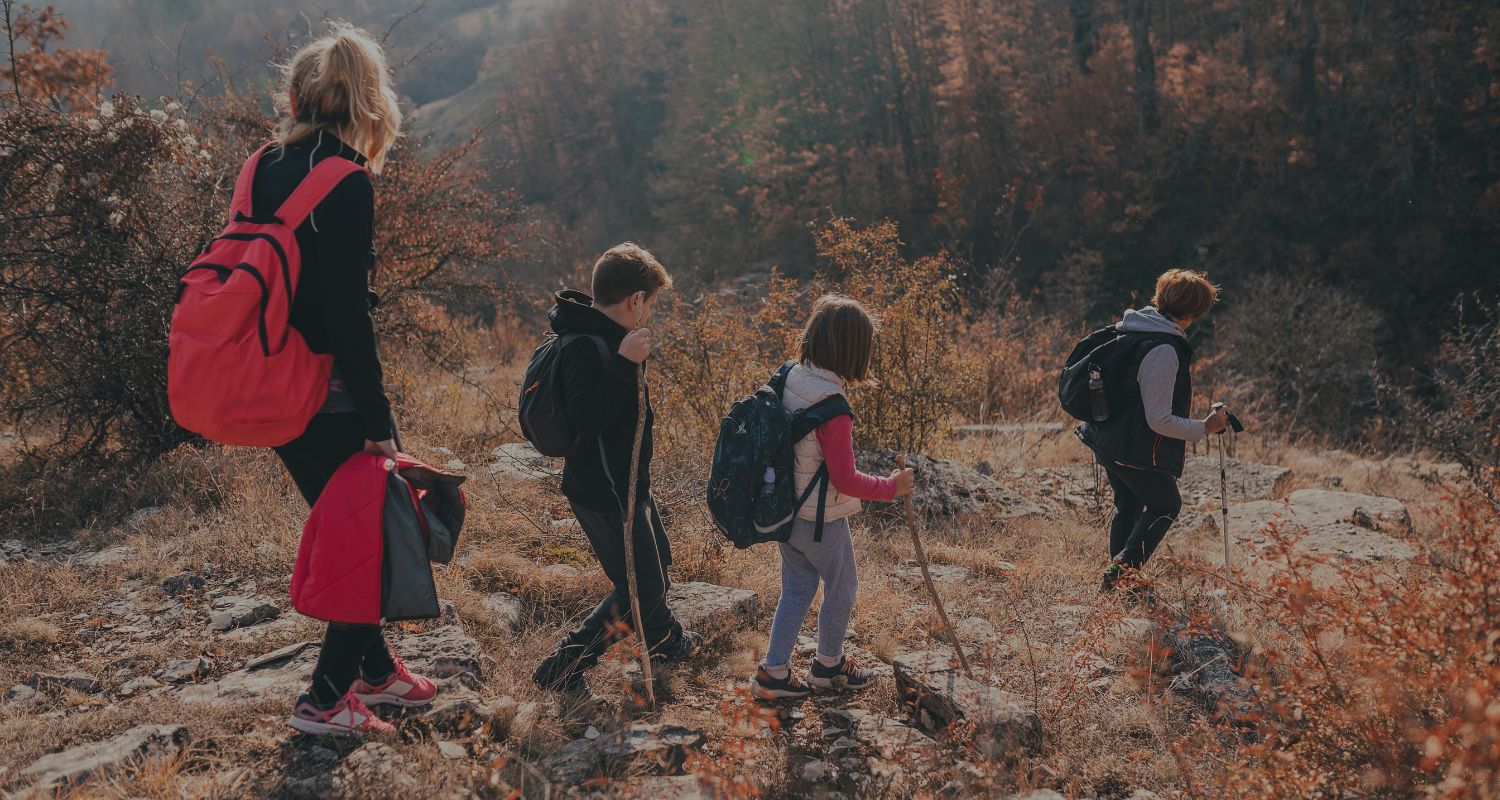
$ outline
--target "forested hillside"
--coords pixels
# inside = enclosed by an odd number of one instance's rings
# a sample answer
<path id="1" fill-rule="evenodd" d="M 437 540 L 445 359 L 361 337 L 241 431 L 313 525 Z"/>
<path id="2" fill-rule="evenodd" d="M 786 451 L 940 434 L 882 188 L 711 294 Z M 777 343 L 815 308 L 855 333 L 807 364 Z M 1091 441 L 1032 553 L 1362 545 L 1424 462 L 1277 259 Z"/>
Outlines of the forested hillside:
<path id="1" fill-rule="evenodd" d="M 815 263 L 809 222 L 830 215 L 895 219 L 914 252 L 952 248 L 972 265 L 970 280 L 1007 268 L 1058 310 L 1094 315 L 1117 304 L 1164 265 L 1201 265 L 1238 290 L 1259 273 L 1336 286 L 1383 323 L 1379 342 L 1404 361 L 1430 351 L 1458 294 L 1500 282 L 1500 9 L 1479 2 L 1371 3 L 1348 0 L 1016 0 L 999 4 L 969 0 L 782 0 L 507 3 L 441 0 L 403 21 L 390 36 L 403 67 L 400 82 L 426 132 L 450 141 L 485 126 L 493 178 L 553 213 L 584 251 L 628 237 L 649 241 L 676 264 L 726 278 L 766 260 L 799 272 Z M 123 61 L 126 87 L 160 86 L 145 64 L 149 54 L 171 75 L 168 48 L 181 40 L 184 57 L 216 52 L 242 85 L 264 78 L 260 64 L 280 43 L 301 37 L 320 14 L 274 2 L 78 2 L 80 43 L 102 41 Z M 328 10 L 382 30 L 411 5 L 405 0 L 329 3 Z"/>

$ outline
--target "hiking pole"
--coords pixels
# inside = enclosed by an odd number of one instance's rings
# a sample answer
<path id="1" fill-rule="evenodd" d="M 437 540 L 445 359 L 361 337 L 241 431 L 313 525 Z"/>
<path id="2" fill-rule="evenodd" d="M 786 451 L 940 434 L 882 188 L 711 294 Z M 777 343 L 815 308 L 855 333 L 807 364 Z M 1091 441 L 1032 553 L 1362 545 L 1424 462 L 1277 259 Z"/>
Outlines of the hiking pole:
<path id="1" fill-rule="evenodd" d="M 633 534 L 634 522 L 636 515 L 637 483 L 647 409 L 644 364 L 637 365 L 637 394 L 638 408 L 627 491 L 627 507 L 624 523 L 624 538 L 627 578 L 632 617 L 637 639 L 641 647 L 640 659 L 648 702 L 651 709 L 655 708 L 654 690 L 649 643 L 644 629 L 637 587 Z"/>
<path id="2" fill-rule="evenodd" d="M 1223 536 L 1225 568 L 1227 574 L 1230 568 L 1229 511 L 1227 501 L 1227 476 L 1224 439 L 1225 431 L 1220 431 L 1218 435 L 1218 443 L 1220 459 L 1221 495 L 1221 527 Z M 1226 411 L 1230 427 L 1237 433 L 1243 431 L 1243 427 L 1239 419 Z M 1218 402 L 1213 405 L 1213 411 L 1224 409 L 1224 403 Z"/>
<path id="3" fill-rule="evenodd" d="M 959 663 L 966 677 L 972 680 L 973 676 L 957 633 L 950 622 L 941 599 L 930 574 L 929 562 L 921 542 L 916 521 L 912 497 L 909 493 L 905 498 L 905 516 L 911 535 L 915 552 L 926 587 L 935 604 L 941 622 L 951 639 Z M 904 457 L 898 460 L 898 469 L 904 465 Z"/>

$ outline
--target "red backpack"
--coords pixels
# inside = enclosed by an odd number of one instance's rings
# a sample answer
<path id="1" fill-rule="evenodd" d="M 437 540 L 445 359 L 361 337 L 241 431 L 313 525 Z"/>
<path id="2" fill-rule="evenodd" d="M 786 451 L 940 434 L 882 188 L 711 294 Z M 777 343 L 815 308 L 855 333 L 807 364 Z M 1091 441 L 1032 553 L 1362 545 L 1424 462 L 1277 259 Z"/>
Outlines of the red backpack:
<path id="1" fill-rule="evenodd" d="M 256 167 L 269 144 L 250 157 L 239 174 L 232 200 L 233 218 L 222 234 L 208 244 L 180 279 L 169 335 L 168 392 L 172 414 L 180 426 L 222 444 L 249 446 L 279 446 L 298 437 L 326 399 L 333 357 L 313 353 L 297 330 L 289 325 L 289 316 L 299 279 L 301 262 L 295 231 L 311 212 L 345 177 L 364 168 L 349 160 L 332 156 L 319 162 L 272 217 L 252 217 L 251 190 Z"/>

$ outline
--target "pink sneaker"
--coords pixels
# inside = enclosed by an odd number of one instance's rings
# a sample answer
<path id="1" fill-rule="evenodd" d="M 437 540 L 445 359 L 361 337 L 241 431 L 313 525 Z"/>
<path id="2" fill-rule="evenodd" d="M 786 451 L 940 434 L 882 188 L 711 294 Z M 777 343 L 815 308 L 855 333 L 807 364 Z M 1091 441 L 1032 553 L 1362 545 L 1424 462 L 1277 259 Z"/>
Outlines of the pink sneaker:
<path id="1" fill-rule="evenodd" d="M 386 736 L 395 733 L 395 728 L 374 715 L 351 690 L 333 708 L 326 710 L 319 708 L 308 693 L 298 697 L 298 703 L 289 721 L 290 726 L 302 732 L 313 734 L 329 734 L 349 736 Z"/>
<path id="2" fill-rule="evenodd" d="M 368 682 L 362 677 L 356 678 L 350 692 L 366 705 L 393 705 L 405 707 L 423 706 L 431 703 L 437 692 L 437 688 L 433 682 L 427 678 L 410 673 L 399 656 L 393 656 L 395 670 L 389 678 L 378 685 Z"/>

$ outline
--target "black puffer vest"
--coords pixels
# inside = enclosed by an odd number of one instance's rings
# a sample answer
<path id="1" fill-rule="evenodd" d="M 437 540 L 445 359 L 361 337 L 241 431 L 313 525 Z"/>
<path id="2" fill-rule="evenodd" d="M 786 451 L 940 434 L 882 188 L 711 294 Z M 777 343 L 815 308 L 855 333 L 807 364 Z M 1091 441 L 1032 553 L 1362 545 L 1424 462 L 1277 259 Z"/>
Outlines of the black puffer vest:
<path id="1" fill-rule="evenodd" d="M 1129 382 L 1125 395 L 1134 399 L 1130 406 L 1104 423 L 1085 422 L 1079 425 L 1078 434 L 1083 443 L 1091 448 L 1099 458 L 1132 467 L 1162 472 L 1180 477 L 1185 467 L 1186 441 L 1161 435 L 1151 429 L 1146 419 L 1137 379 L 1140 363 L 1151 350 L 1162 344 L 1169 344 L 1177 350 L 1179 364 L 1173 393 L 1172 414 L 1187 417 L 1191 409 L 1192 391 L 1190 371 L 1192 349 L 1182 337 L 1132 332 L 1121 335 L 1135 344 L 1132 365 L 1121 373 L 1121 377 Z"/>

